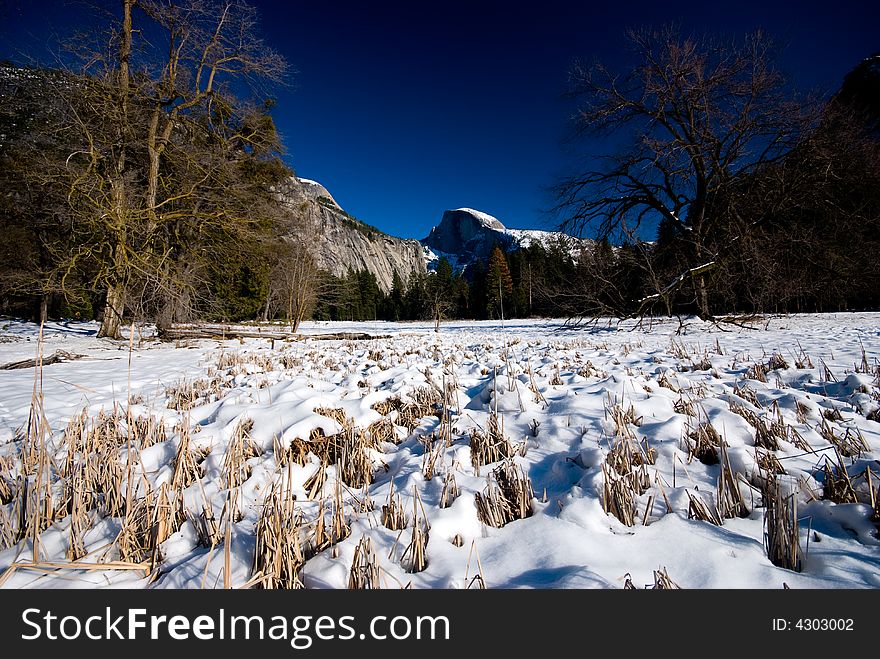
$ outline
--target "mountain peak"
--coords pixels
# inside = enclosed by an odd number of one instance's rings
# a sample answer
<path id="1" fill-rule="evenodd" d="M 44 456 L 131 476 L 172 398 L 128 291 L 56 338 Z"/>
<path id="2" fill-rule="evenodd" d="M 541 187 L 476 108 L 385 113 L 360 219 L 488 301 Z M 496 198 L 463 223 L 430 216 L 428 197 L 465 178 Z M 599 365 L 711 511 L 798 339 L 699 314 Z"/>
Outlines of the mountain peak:
<path id="1" fill-rule="evenodd" d="M 458 218 L 469 215 L 476 219 L 481 225 L 487 228 L 498 231 L 505 231 L 506 229 L 505 225 L 492 215 L 473 209 L 465 207 L 446 212 L 459 213 Z"/>

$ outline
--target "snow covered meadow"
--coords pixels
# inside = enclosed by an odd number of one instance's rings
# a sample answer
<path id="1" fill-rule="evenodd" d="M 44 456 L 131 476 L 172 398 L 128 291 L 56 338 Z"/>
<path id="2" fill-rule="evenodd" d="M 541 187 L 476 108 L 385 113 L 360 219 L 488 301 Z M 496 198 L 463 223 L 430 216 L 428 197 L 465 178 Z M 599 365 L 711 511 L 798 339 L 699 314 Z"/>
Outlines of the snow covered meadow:
<path id="1" fill-rule="evenodd" d="M 0 586 L 7 588 L 42 587 L 217 588 L 221 587 L 612 588 L 678 585 L 683 588 L 880 588 L 880 313 L 772 317 L 750 329 L 715 326 L 691 319 L 680 335 L 678 321 L 562 329 L 559 321 L 446 323 L 437 334 L 429 323 L 305 323 L 304 335 L 355 330 L 385 337 L 366 340 L 192 340 L 164 343 L 142 334 L 122 343 L 96 339 L 94 323 L 47 324 L 41 349 L 45 359 L 60 350 L 80 358 L 34 368 L 0 370 Z M 0 366 L 37 356 L 39 328 L 31 324 L 0 320 Z"/>

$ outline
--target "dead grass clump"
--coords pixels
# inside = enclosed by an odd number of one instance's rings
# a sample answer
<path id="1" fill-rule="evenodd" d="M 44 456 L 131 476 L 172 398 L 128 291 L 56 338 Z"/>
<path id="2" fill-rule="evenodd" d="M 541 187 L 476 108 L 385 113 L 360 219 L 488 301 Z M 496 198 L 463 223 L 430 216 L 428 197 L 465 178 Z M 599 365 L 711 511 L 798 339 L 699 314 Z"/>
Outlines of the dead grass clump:
<path id="1" fill-rule="evenodd" d="M 697 416 L 697 409 L 695 401 L 689 396 L 680 395 L 678 399 L 673 404 L 674 411 L 679 414 L 695 417 Z"/>
<path id="2" fill-rule="evenodd" d="M 254 424 L 253 419 L 244 419 L 237 424 L 230 439 L 224 459 L 224 471 L 226 475 L 226 487 L 231 490 L 238 488 L 251 476 L 251 466 L 246 462 L 250 459 L 258 457 L 261 453 L 259 448 L 251 438 L 250 433 Z"/>
<path id="3" fill-rule="evenodd" d="M 324 500 L 320 500 L 318 512 L 314 525 L 313 542 L 315 552 L 323 551 L 348 537 L 351 533 L 351 529 L 346 518 L 342 489 L 340 481 L 336 481 L 329 524 L 326 518 Z"/>
<path id="4" fill-rule="evenodd" d="M 705 353 L 699 361 L 691 360 L 691 364 L 689 370 L 693 372 L 710 370 L 714 367 L 708 357 Z"/>
<path id="5" fill-rule="evenodd" d="M 755 391 L 754 391 L 743 383 L 741 387 L 740 384 L 735 384 L 733 388 L 733 393 L 739 397 L 753 405 L 755 407 L 759 409 L 763 407 L 760 402 Z"/>
<path id="6" fill-rule="evenodd" d="M 224 394 L 221 377 L 217 376 L 209 380 L 203 379 L 189 382 L 185 379 L 174 385 L 164 388 L 167 399 L 166 407 L 179 411 L 187 411 L 200 403 L 220 399 Z"/>
<path id="7" fill-rule="evenodd" d="M 720 445 L 720 461 L 721 467 L 716 488 L 716 507 L 720 516 L 724 519 L 743 518 L 748 517 L 750 512 L 741 491 L 740 486 L 743 480 L 741 475 L 733 471 L 729 458 L 727 443 L 722 441 Z"/>
<path id="8" fill-rule="evenodd" d="M 460 492 L 453 473 L 450 471 L 446 473 L 444 481 L 443 489 L 441 494 L 440 505 L 441 508 L 448 508 L 457 497 L 459 496 Z"/>
<path id="9" fill-rule="evenodd" d="M 166 482 L 156 491 L 147 485 L 147 491 L 144 497 L 137 499 L 127 510 L 122 522 L 122 528 L 116 539 L 115 543 L 122 561 L 140 563 L 149 560 L 154 568 L 160 561 L 159 546 L 179 529 L 185 518 L 185 513 L 182 498 L 177 496 L 171 487 Z"/>
<path id="10" fill-rule="evenodd" d="M 186 418 L 180 428 L 179 442 L 174 460 L 174 467 L 171 484 L 174 490 L 180 490 L 185 488 L 197 480 L 202 477 L 202 471 L 195 454 L 190 448 L 191 442 L 188 416 Z"/>
<path id="11" fill-rule="evenodd" d="M 504 434 L 503 418 L 492 411 L 489 415 L 485 432 L 478 428 L 471 429 L 470 449 L 472 465 L 476 468 L 512 457 L 523 449 L 516 448 Z"/>
<path id="12" fill-rule="evenodd" d="M 610 416 L 615 423 L 616 427 L 616 433 L 618 437 L 632 437 L 632 433 L 629 427 L 631 425 L 638 427 L 642 425 L 643 417 L 637 415 L 634 407 L 631 403 L 625 410 L 621 404 L 615 404 L 610 407 L 606 405 L 606 414 Z"/>
<path id="13" fill-rule="evenodd" d="M 706 421 L 698 425 L 687 434 L 686 437 L 688 444 L 688 460 L 690 461 L 694 458 L 707 465 L 714 465 L 719 463 L 719 449 L 723 440 L 718 432 L 710 422 Z"/>
<path id="14" fill-rule="evenodd" d="M 768 361 L 766 368 L 769 371 L 783 369 L 788 369 L 789 365 L 783 356 L 779 353 L 773 353 Z"/>
<path id="15" fill-rule="evenodd" d="M 818 430 L 820 435 L 827 441 L 834 446 L 837 452 L 844 457 L 855 458 L 859 457 L 865 452 L 869 452 L 870 449 L 866 441 L 858 428 L 847 427 L 843 436 L 839 435 L 827 420 L 823 419 Z"/>
<path id="16" fill-rule="evenodd" d="M 680 392 L 680 387 L 669 379 L 667 372 L 663 372 L 660 376 L 657 381 L 659 386 L 670 390 L 677 393 Z"/>
<path id="17" fill-rule="evenodd" d="M 407 573 L 415 573 L 423 571 L 427 566 L 426 546 L 428 542 L 430 526 L 418 493 L 414 486 L 413 497 L 413 528 L 410 542 L 401 556 L 401 563 Z M 419 516 L 419 508 L 421 508 L 422 516 Z"/>
<path id="18" fill-rule="evenodd" d="M 284 462 L 291 460 L 304 467 L 309 462 L 308 453 L 315 455 L 321 463 L 321 470 L 331 465 L 336 465 L 337 476 L 350 487 L 361 488 L 373 482 L 373 465 L 369 450 L 374 447 L 373 442 L 366 432 L 347 425 L 342 432 L 327 437 L 319 427 L 313 430 L 308 441 L 297 438 L 293 440 L 288 448 Z"/>
<path id="19" fill-rule="evenodd" d="M 653 574 L 654 578 L 654 584 L 652 589 L 681 589 L 674 581 L 673 582 L 667 573 L 665 568 L 661 568 L 660 570 L 655 570 Z"/>
<path id="20" fill-rule="evenodd" d="M 256 540 L 253 569 L 254 577 L 258 578 L 257 587 L 267 589 L 297 589 L 304 588 L 300 573 L 306 561 L 302 540 L 302 517 L 295 505 L 295 498 L 288 488 L 273 484 L 265 499 L 255 528 Z"/>
<path id="21" fill-rule="evenodd" d="M 5 456 L 0 456 L 0 505 L 4 505 L 12 502 L 16 495 L 18 489 L 17 482 L 13 475 L 14 472 L 15 460 L 14 456 L 9 455 Z"/>
<path id="22" fill-rule="evenodd" d="M 766 376 L 767 374 L 767 370 L 764 364 L 760 363 L 754 363 L 746 372 L 745 377 L 746 379 L 755 380 L 765 383 L 767 382 Z"/>
<path id="23" fill-rule="evenodd" d="M 531 500 L 534 496 L 531 481 L 512 460 L 506 460 L 493 470 L 492 477 L 483 493 L 476 493 L 476 502 L 478 517 L 480 521 L 490 526 L 500 528 L 511 521 L 528 517 L 532 514 L 531 505 Z"/>
<path id="24" fill-rule="evenodd" d="M 406 511 L 401 501 L 399 493 L 394 493 L 394 485 L 392 480 L 387 501 L 381 508 L 381 518 L 383 526 L 393 531 L 398 531 L 404 529 L 408 525 L 409 521 Z"/>
<path id="25" fill-rule="evenodd" d="M 382 418 L 370 424 L 367 428 L 366 432 L 373 444 L 377 446 L 387 442 L 398 444 L 400 440 L 397 435 L 394 424 L 389 418 Z"/>
<path id="26" fill-rule="evenodd" d="M 580 376 L 586 378 L 596 377 L 601 378 L 607 377 L 607 373 L 604 371 L 594 366 L 592 362 L 589 360 L 576 372 Z"/>
<path id="27" fill-rule="evenodd" d="M 602 503 L 606 514 L 612 514 L 622 523 L 628 526 L 633 526 L 636 520 L 637 512 L 635 500 L 636 493 L 629 474 L 622 476 L 603 462 L 602 467 L 604 478 Z"/>
<path id="28" fill-rule="evenodd" d="M 354 422 L 346 415 L 344 410 L 340 408 L 326 408 L 320 407 L 313 409 L 315 413 L 332 419 L 337 422 L 340 426 L 344 428 L 349 426 L 353 426 Z"/>
<path id="29" fill-rule="evenodd" d="M 768 473 L 764 481 L 763 500 L 765 511 L 764 543 L 767 556 L 774 565 L 798 572 L 802 569 L 801 549 L 799 538 L 799 527 L 797 513 L 797 499 L 796 492 L 786 492 L 774 473 Z"/>
<path id="30" fill-rule="evenodd" d="M 380 572 L 377 555 L 373 551 L 370 539 L 366 537 L 362 537 L 355 549 L 353 560 L 349 575 L 348 590 L 376 589 L 380 587 Z"/>
<path id="31" fill-rule="evenodd" d="M 651 481 L 647 469 L 647 464 L 653 464 L 654 450 L 647 448 L 647 441 L 642 445 L 627 437 L 620 437 L 611 448 L 602 465 L 604 478 L 602 502 L 605 512 L 613 515 L 626 525 L 631 526 L 635 524 L 637 515 L 635 499 L 650 487 Z"/>
<path id="32" fill-rule="evenodd" d="M 780 413 L 768 422 L 756 413 L 743 406 L 730 401 L 729 406 L 730 410 L 742 417 L 755 428 L 755 446 L 770 451 L 779 451 L 779 440 L 790 440 L 788 429 Z"/>
<path id="33" fill-rule="evenodd" d="M 128 427 L 128 436 L 132 441 L 132 443 L 142 449 L 144 449 L 156 444 L 166 441 L 168 439 L 164 423 L 161 419 L 151 415 L 143 415 L 129 420 Z"/>
<path id="34" fill-rule="evenodd" d="M 723 521 L 716 507 L 705 501 L 702 497 L 694 495 L 688 491 L 687 493 L 689 498 L 688 519 L 694 519 L 711 523 L 717 526 L 723 525 Z"/>
<path id="35" fill-rule="evenodd" d="M 832 463 L 832 461 L 826 456 L 823 471 L 823 499 L 839 503 L 859 503 L 858 498 L 854 488 L 852 480 L 849 476 L 843 462 L 841 455 L 835 450 L 836 463 Z"/>

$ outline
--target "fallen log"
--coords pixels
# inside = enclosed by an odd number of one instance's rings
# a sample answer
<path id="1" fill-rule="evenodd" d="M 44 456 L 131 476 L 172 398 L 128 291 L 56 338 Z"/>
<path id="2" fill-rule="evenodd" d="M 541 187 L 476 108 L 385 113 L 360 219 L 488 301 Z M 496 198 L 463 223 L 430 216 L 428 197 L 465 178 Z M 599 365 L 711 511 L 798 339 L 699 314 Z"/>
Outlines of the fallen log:
<path id="1" fill-rule="evenodd" d="M 49 356 L 41 359 L 40 362 L 42 366 L 69 361 L 73 361 L 85 357 L 85 355 L 75 354 L 59 350 Z M 13 362 L 0 366 L 0 370 L 10 370 L 30 368 L 36 367 L 38 363 L 38 358 L 29 359 Z"/>
<path id="2" fill-rule="evenodd" d="M 187 326 L 185 327 L 173 327 L 160 332 L 158 338 L 168 341 L 186 339 L 204 339 L 219 340 L 257 338 L 276 340 L 366 340 L 390 338 L 391 335 L 373 335 L 362 332 L 340 332 L 316 334 L 303 334 L 271 330 L 253 329 L 219 326 Z"/>

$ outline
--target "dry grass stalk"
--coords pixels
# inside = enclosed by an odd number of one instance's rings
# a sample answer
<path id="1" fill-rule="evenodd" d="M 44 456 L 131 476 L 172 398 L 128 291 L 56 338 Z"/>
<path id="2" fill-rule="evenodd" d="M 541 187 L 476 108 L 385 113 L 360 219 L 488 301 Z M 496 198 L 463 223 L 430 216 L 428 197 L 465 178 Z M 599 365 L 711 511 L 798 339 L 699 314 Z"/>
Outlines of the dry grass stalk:
<path id="1" fill-rule="evenodd" d="M 380 588 L 380 572 L 377 555 L 373 551 L 370 538 L 362 537 L 355 549 L 353 560 L 349 576 L 348 589 L 355 590 Z"/>
<path id="2" fill-rule="evenodd" d="M 721 517 L 725 519 L 730 519 L 738 517 L 743 518 L 749 516 L 749 510 L 745 503 L 740 487 L 741 478 L 733 470 L 731 466 L 726 442 L 720 443 L 721 466 L 716 491 L 716 507 Z"/>
<path id="3" fill-rule="evenodd" d="M 657 381 L 659 386 L 670 390 L 677 393 L 681 391 L 677 384 L 673 383 L 669 378 L 666 372 L 665 372 L 660 375 Z"/>
<path id="4" fill-rule="evenodd" d="M 504 433 L 503 418 L 493 411 L 489 413 L 486 430 L 485 432 L 478 428 L 471 429 L 470 449 L 472 465 L 476 468 L 513 457 L 516 453 L 524 454 L 524 446 L 518 448 L 513 445 Z"/>
<path id="5" fill-rule="evenodd" d="M 755 458 L 758 469 L 762 472 L 772 472 L 779 475 L 779 474 L 784 475 L 787 473 L 783 466 L 775 454 L 769 451 L 763 450 L 756 447 L 755 450 Z"/>
<path id="6" fill-rule="evenodd" d="M 617 429 L 616 433 L 618 437 L 624 437 L 633 438 L 633 433 L 629 426 L 632 425 L 637 427 L 642 425 L 643 419 L 641 416 L 637 416 L 636 412 L 632 404 L 625 410 L 620 404 L 615 404 L 610 406 L 606 405 L 606 412 L 612 419 L 615 423 Z"/>
<path id="7" fill-rule="evenodd" d="M 789 368 L 789 365 L 781 353 L 773 353 L 769 359 L 766 367 L 768 371 L 781 369 L 783 370 Z"/>
<path id="8" fill-rule="evenodd" d="M 69 529 L 68 527 L 69 539 L 68 548 L 65 555 L 68 560 L 75 561 L 86 555 L 83 537 L 86 531 L 90 528 L 91 520 L 88 511 L 86 493 L 81 483 L 74 483 L 71 489 L 68 505 Z"/>
<path id="9" fill-rule="evenodd" d="M 213 507 L 208 503 L 202 489 L 203 502 L 202 509 L 198 514 L 186 513 L 190 522 L 196 530 L 199 546 L 210 548 L 217 546 L 220 542 L 221 538 L 221 533 L 220 526 L 215 516 Z"/>
<path id="10" fill-rule="evenodd" d="M 0 551 L 12 547 L 17 541 L 18 543 L 16 525 L 12 516 L 7 511 L 5 506 L 0 506 Z"/>
<path id="11" fill-rule="evenodd" d="M 224 393 L 221 377 L 216 376 L 210 380 L 197 380 L 189 382 L 185 379 L 175 385 L 164 388 L 167 399 L 166 407 L 179 411 L 187 411 L 199 404 L 210 402 L 223 397 Z"/>
<path id="12" fill-rule="evenodd" d="M 742 386 L 735 384 L 733 388 L 733 393 L 740 398 L 748 402 L 758 409 L 763 408 L 755 392 L 743 383 Z"/>
<path id="13" fill-rule="evenodd" d="M 402 564 L 407 573 L 415 573 L 423 571 L 427 566 L 426 548 L 429 536 L 429 524 L 417 490 L 414 485 L 413 490 L 413 528 L 410 542 L 401 557 Z M 422 517 L 420 518 L 418 512 L 420 506 L 422 510 Z"/>
<path id="14" fill-rule="evenodd" d="M 14 471 L 15 460 L 13 456 L 0 456 L 0 506 L 10 503 L 14 500 L 17 492 L 17 482 L 13 475 Z"/>
<path id="15" fill-rule="evenodd" d="M 476 547 L 476 542 L 474 539 L 469 552 L 464 581 L 465 585 L 465 589 L 472 589 L 475 585 L 480 589 L 486 589 L 486 583 L 478 551 Z M 468 576 L 470 573 L 471 559 L 475 556 L 476 558 L 477 568 L 478 572 L 469 581 Z"/>
<path id="16" fill-rule="evenodd" d="M 702 497 L 693 495 L 689 491 L 687 492 L 689 499 L 688 518 L 711 523 L 717 526 L 723 525 L 723 521 L 716 507 L 711 504 L 706 502 Z"/>
<path id="17" fill-rule="evenodd" d="M 370 424 L 367 428 L 366 432 L 372 443 L 377 446 L 385 442 L 397 444 L 401 441 L 396 432 L 394 423 L 389 418 L 382 418 Z"/>
<path id="18" fill-rule="evenodd" d="M 689 396 L 682 394 L 673 404 L 674 411 L 679 414 L 695 417 L 697 416 L 697 409 L 695 401 Z"/>
<path id="19" fill-rule="evenodd" d="M 653 574 L 654 578 L 654 584 L 652 589 L 681 589 L 668 575 L 665 568 L 661 568 L 660 570 L 655 570 Z"/>
<path id="20" fill-rule="evenodd" d="M 392 479 L 387 502 L 381 509 L 381 518 L 383 526 L 393 531 L 398 531 L 404 529 L 408 525 L 409 521 L 405 508 L 401 502 L 400 495 L 394 492 L 394 484 Z"/>
<path id="21" fill-rule="evenodd" d="M 532 514 L 531 501 L 534 495 L 531 481 L 512 460 L 505 460 L 493 470 L 492 477 L 483 493 L 476 493 L 476 503 L 479 521 L 499 529 L 509 522 L 527 517 Z"/>
<path id="22" fill-rule="evenodd" d="M 767 382 L 766 376 L 767 372 L 765 366 L 760 363 L 756 363 L 748 369 L 745 375 L 745 379 L 756 380 L 765 383 Z"/>
<path id="23" fill-rule="evenodd" d="M 164 422 L 152 415 L 143 415 L 129 420 L 128 427 L 128 436 L 134 445 L 144 449 L 167 440 L 167 436 Z"/>
<path id="24" fill-rule="evenodd" d="M 267 589 L 294 589 L 303 588 L 301 572 L 306 560 L 301 537 L 301 516 L 295 505 L 295 498 L 287 487 L 281 487 L 277 483 L 272 486 L 265 499 L 255 528 L 256 540 L 253 569 L 254 575 L 262 577 L 256 587 Z"/>
<path id="25" fill-rule="evenodd" d="M 603 492 L 603 508 L 607 514 L 612 514 L 620 521 L 627 526 L 634 526 L 637 514 L 635 499 L 636 495 L 630 478 L 618 474 L 614 469 L 603 463 L 602 468 L 604 477 Z"/>
<path id="26" fill-rule="evenodd" d="M 346 518 L 341 483 L 337 479 L 333 502 L 333 512 L 331 521 L 332 541 L 335 544 L 350 536 L 351 530 Z"/>
<path id="27" fill-rule="evenodd" d="M 688 460 L 689 462 L 694 458 L 707 465 L 714 465 L 719 463 L 719 448 L 723 440 L 719 433 L 710 422 L 707 421 L 700 424 L 686 435 L 688 443 Z"/>
<path id="28" fill-rule="evenodd" d="M 769 473 L 764 480 L 763 497 L 765 513 L 764 543 L 768 558 L 776 566 L 795 571 L 800 573 L 802 566 L 799 527 L 797 515 L 797 492 L 785 493 L 775 474 Z"/>
<path id="29" fill-rule="evenodd" d="M 755 428 L 755 446 L 768 451 L 779 451 L 779 440 L 788 441 L 794 437 L 789 434 L 788 427 L 784 422 L 780 413 L 775 415 L 769 422 L 751 410 L 730 400 L 729 405 L 730 410 L 742 417 Z"/>
<path id="30" fill-rule="evenodd" d="M 260 450 L 250 436 L 253 425 L 253 419 L 244 419 L 237 424 L 230 439 L 224 459 L 224 471 L 226 475 L 226 487 L 231 490 L 239 487 L 250 477 L 251 468 L 247 461 L 260 455 Z"/>
<path id="31" fill-rule="evenodd" d="M 191 440 L 190 433 L 189 416 L 186 414 L 180 427 L 178 448 L 174 460 L 174 468 L 171 482 L 172 488 L 176 491 L 187 487 L 202 476 L 201 468 L 194 453 L 190 449 Z"/>
<path id="32" fill-rule="evenodd" d="M 160 560 L 159 545 L 178 530 L 185 517 L 185 512 L 182 501 L 165 482 L 159 489 L 157 493 L 145 482 L 146 491 L 145 496 L 135 501 L 128 507 L 122 522 L 122 528 L 115 541 L 121 560 L 126 562 L 141 563 L 149 561 L 154 568 Z"/>
<path id="33" fill-rule="evenodd" d="M 842 456 L 835 450 L 836 465 L 826 456 L 823 471 L 823 499 L 839 503 L 858 503 L 859 501 L 852 482 L 843 463 Z"/>
<path id="34" fill-rule="evenodd" d="M 460 492 L 456 482 L 454 474 L 449 470 L 446 474 L 440 500 L 440 508 L 448 508 L 457 497 L 459 496 Z"/>
<path id="35" fill-rule="evenodd" d="M 827 441 L 834 446 L 837 452 L 844 457 L 855 458 L 859 457 L 865 452 L 869 452 L 870 448 L 863 436 L 858 428 L 847 427 L 842 437 L 836 433 L 829 422 L 823 419 L 818 430 L 820 435 Z"/>
<path id="36" fill-rule="evenodd" d="M 304 487 L 310 500 L 318 499 L 323 491 L 324 485 L 326 482 L 326 469 L 323 463 L 318 466 L 316 471 L 308 477 L 304 483 Z"/>

